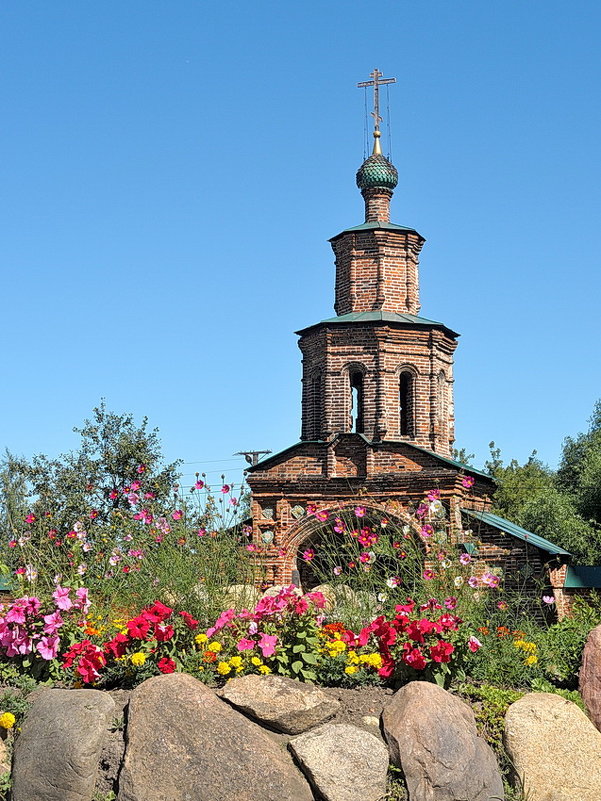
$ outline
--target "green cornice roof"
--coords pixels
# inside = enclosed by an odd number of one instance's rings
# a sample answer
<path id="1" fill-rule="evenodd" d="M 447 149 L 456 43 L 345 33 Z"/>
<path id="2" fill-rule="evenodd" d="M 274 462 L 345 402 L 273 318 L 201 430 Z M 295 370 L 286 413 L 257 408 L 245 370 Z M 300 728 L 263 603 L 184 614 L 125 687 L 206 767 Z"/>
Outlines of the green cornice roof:
<path id="1" fill-rule="evenodd" d="M 326 319 L 300 330 L 294 333 L 301 335 L 312 328 L 319 325 L 334 325 L 355 324 L 369 322 L 382 322 L 399 325 L 414 327 L 436 327 L 441 328 L 448 332 L 454 337 L 458 337 L 460 335 L 440 322 L 434 321 L 411 314 L 387 312 L 383 311 L 371 311 L 369 312 L 348 313 L 344 315 Z"/>
<path id="2" fill-rule="evenodd" d="M 601 566 L 576 566 L 568 565 L 564 587 L 573 589 L 580 588 L 601 588 Z"/>
<path id="3" fill-rule="evenodd" d="M 552 555 L 556 555 L 571 556 L 570 552 L 539 536 L 499 516 L 489 512 L 483 512 L 465 509 L 461 509 L 462 512 L 512 536 L 516 537 L 541 549 Z"/>
<path id="4" fill-rule="evenodd" d="M 329 241 L 333 241 L 344 234 L 350 232 L 355 232 L 373 230 L 404 231 L 417 234 L 422 239 L 424 239 L 415 229 L 392 223 L 376 222 L 366 222 L 361 224 L 344 230 L 330 239 Z"/>

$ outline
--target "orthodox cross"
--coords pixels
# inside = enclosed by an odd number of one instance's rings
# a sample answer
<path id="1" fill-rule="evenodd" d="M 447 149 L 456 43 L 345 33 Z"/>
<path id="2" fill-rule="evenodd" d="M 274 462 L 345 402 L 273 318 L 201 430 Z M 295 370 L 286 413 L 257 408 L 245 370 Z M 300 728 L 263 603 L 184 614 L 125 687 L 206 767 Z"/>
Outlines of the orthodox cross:
<path id="1" fill-rule="evenodd" d="M 380 132 L 379 123 L 383 120 L 379 113 L 379 86 L 385 84 L 395 83 L 397 78 L 382 78 L 383 74 L 376 67 L 370 75 L 371 80 L 358 83 L 357 86 L 361 88 L 371 86 L 373 86 L 374 94 L 374 111 L 370 113 L 374 118 L 374 131 L 379 135 Z"/>

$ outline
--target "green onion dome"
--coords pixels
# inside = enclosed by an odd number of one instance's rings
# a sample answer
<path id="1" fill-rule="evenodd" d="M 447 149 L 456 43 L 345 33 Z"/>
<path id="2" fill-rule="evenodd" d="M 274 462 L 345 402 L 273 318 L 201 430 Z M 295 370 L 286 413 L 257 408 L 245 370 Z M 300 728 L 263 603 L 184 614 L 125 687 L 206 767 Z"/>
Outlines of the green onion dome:
<path id="1" fill-rule="evenodd" d="M 368 189 L 380 189 L 387 190 L 392 192 L 397 185 L 398 181 L 398 173 L 396 168 L 380 153 L 375 153 L 366 159 L 356 174 L 356 179 L 357 185 L 361 191 Z"/>

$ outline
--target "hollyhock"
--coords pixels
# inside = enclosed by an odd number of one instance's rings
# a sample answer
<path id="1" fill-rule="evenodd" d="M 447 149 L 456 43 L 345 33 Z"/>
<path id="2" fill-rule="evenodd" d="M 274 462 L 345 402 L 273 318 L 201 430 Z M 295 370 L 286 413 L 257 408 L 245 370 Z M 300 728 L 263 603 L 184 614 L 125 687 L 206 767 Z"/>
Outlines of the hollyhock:
<path id="1" fill-rule="evenodd" d="M 56 589 L 52 596 L 58 609 L 65 611 L 72 609 L 73 604 L 69 596 L 70 592 L 70 588 L 64 588 L 59 585 Z"/>

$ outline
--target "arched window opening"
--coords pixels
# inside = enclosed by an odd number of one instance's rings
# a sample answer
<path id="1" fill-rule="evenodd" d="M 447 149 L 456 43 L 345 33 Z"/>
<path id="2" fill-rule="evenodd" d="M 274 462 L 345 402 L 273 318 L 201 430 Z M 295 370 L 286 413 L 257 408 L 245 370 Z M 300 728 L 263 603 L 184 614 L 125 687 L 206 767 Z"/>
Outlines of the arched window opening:
<path id="1" fill-rule="evenodd" d="M 438 375 L 437 390 L 437 416 L 439 424 L 443 424 L 445 419 L 445 401 L 446 379 L 444 371 L 441 370 Z"/>
<path id="2" fill-rule="evenodd" d="M 410 372 L 405 371 L 400 374 L 399 389 L 400 435 L 407 437 L 413 436 L 413 378 Z"/>
<path id="3" fill-rule="evenodd" d="M 363 374 L 359 371 L 355 371 L 350 374 L 351 402 L 351 431 L 358 433 L 364 433 L 364 417 Z"/>
<path id="4" fill-rule="evenodd" d="M 321 386 L 321 373 L 317 373 L 312 377 L 311 384 L 311 396 L 312 426 L 314 439 L 320 439 L 321 433 L 321 401 L 322 397 Z"/>

